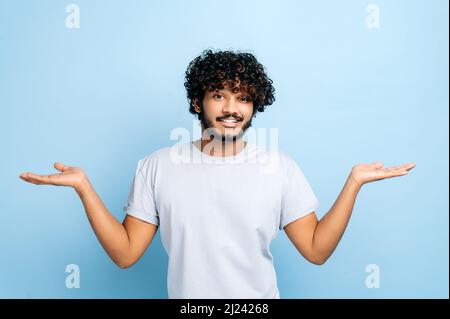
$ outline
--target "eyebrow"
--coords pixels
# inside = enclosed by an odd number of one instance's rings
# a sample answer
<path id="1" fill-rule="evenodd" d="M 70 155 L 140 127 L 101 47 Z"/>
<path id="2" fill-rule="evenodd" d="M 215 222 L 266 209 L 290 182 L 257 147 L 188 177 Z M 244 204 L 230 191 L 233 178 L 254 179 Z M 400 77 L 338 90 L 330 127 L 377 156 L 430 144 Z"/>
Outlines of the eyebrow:
<path id="1" fill-rule="evenodd" d="M 230 92 L 234 95 L 239 95 L 250 96 L 249 94 L 242 91 L 240 91 L 236 93 Z M 223 89 L 215 89 L 209 93 L 212 94 L 219 92 L 224 93 L 225 93 L 225 90 Z M 230 91 L 232 90 L 227 90 Z"/>

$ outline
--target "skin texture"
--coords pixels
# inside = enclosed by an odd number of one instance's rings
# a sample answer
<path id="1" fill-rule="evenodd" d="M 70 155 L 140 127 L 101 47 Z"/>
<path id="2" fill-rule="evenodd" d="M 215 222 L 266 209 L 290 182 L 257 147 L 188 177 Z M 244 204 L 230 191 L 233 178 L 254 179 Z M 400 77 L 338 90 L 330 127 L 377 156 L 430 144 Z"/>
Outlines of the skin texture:
<path id="1" fill-rule="evenodd" d="M 225 83 L 223 90 L 206 91 L 202 102 L 203 110 L 199 105 L 198 99 L 194 103 L 194 108 L 197 113 L 203 112 L 202 129 L 202 139 L 193 143 L 197 145 L 201 144 L 201 150 L 206 153 L 212 156 L 220 156 L 224 157 L 234 155 L 238 153 L 245 147 L 245 143 L 241 138 L 246 129 L 250 126 L 252 119 L 255 115 L 253 108 L 253 102 L 248 100 L 248 96 L 241 92 L 233 93 Z M 230 117 L 233 117 L 239 120 L 236 127 L 230 128 L 223 125 L 219 120 Z M 222 137 L 226 138 L 224 142 Z"/>
<path id="2" fill-rule="evenodd" d="M 136 263 L 151 243 L 157 231 L 158 226 L 145 222 L 126 214 L 122 224 L 110 213 L 96 192 L 84 171 L 80 168 L 67 166 L 58 162 L 53 165 L 60 173 L 41 175 L 28 172 L 19 175 L 22 180 L 38 185 L 51 185 L 72 187 L 81 199 L 89 221 L 99 241 L 112 260 L 121 268 L 127 268 Z M 322 265 L 333 253 L 342 237 L 350 219 L 357 195 L 364 184 L 384 179 L 404 176 L 417 165 L 409 163 L 391 167 L 384 167 L 380 161 L 368 164 L 360 164 L 353 166 L 343 187 L 338 197 L 330 209 L 319 222 L 314 211 L 309 214 L 286 225 L 284 229 L 288 237 L 301 255 L 313 264 Z M 195 141 L 194 145 L 211 156 L 232 156 L 240 152 L 245 146 L 245 142 L 240 138 L 246 127 L 254 115 L 252 102 L 245 99 L 245 95 L 239 92 L 234 93 L 225 86 L 223 90 L 211 92 L 206 92 L 201 106 L 195 101 L 195 112 L 204 112 L 203 133 L 213 131 L 216 136 L 223 137 L 227 136 L 231 140 L 223 142 L 221 138 L 211 138 L 206 134 L 202 134 L 202 139 Z M 235 128 L 225 128 L 218 120 L 229 116 L 233 116 L 241 120 Z"/>
<path id="3" fill-rule="evenodd" d="M 68 186 L 74 188 L 81 200 L 85 209 L 88 219 L 98 239 L 112 260 L 121 268 L 127 268 L 134 264 L 143 254 L 145 250 L 150 244 L 156 233 L 158 226 L 142 221 L 132 216 L 126 215 L 122 224 L 110 213 L 96 192 L 83 170 L 77 167 L 69 167 L 58 162 L 53 165 L 60 173 L 45 175 L 40 175 L 27 172 L 20 175 L 22 179 L 33 184 L 42 185 Z"/>

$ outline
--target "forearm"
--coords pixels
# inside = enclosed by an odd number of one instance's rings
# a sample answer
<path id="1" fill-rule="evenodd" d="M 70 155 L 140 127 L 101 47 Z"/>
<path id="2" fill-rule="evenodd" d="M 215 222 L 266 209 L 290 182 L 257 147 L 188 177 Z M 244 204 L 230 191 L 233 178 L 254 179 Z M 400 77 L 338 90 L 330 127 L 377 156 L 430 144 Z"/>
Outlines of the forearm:
<path id="1" fill-rule="evenodd" d="M 85 209 L 89 221 L 98 239 L 105 250 L 114 262 L 121 267 L 126 265 L 128 263 L 129 241 L 128 235 L 124 227 L 108 210 L 105 206 L 90 182 L 86 176 L 85 181 L 80 186 L 75 189 L 81 200 Z"/>
<path id="2" fill-rule="evenodd" d="M 361 187 L 349 174 L 346 182 L 337 199 L 329 211 L 317 224 L 313 236 L 312 245 L 312 249 L 315 259 L 324 262 L 329 258 L 337 246 L 343 235 L 350 219 L 356 198 Z"/>

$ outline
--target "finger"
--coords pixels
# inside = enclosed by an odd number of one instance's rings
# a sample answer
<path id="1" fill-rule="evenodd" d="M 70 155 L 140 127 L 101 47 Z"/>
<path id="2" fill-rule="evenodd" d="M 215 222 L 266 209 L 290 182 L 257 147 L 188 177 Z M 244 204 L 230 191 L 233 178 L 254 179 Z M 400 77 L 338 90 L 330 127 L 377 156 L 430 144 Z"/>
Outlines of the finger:
<path id="1" fill-rule="evenodd" d="M 371 163 L 363 163 L 355 165 L 355 167 L 363 168 L 366 169 L 371 169 L 375 168 L 377 169 L 383 167 L 383 163 L 379 162 L 375 162 Z"/>
<path id="2" fill-rule="evenodd" d="M 34 184 L 42 184 L 43 182 L 42 177 L 39 175 L 31 173 L 27 172 L 29 173 L 22 174 L 21 177 L 23 179 Z"/>
<path id="3" fill-rule="evenodd" d="M 402 176 L 408 174 L 408 171 L 400 170 L 392 170 L 390 171 L 385 171 L 384 174 L 385 177 L 383 178 L 389 178 L 393 177 Z"/>
<path id="4" fill-rule="evenodd" d="M 393 172 L 400 171 L 403 167 L 403 165 L 397 165 L 395 166 L 390 167 L 383 169 L 388 172 Z"/>
<path id="5" fill-rule="evenodd" d="M 416 166 L 416 164 L 414 163 L 405 163 L 407 164 L 398 165 L 399 168 L 406 169 L 410 169 Z"/>
<path id="6" fill-rule="evenodd" d="M 22 173 L 18 176 L 22 179 L 27 181 L 35 174 L 28 172 L 24 172 L 26 173 Z"/>
<path id="7" fill-rule="evenodd" d="M 68 168 L 68 167 L 59 162 L 55 162 L 57 163 L 54 163 L 54 168 L 62 172 Z"/>
<path id="8" fill-rule="evenodd" d="M 28 172 L 26 173 L 22 173 L 19 177 L 23 180 L 27 182 L 29 182 L 35 184 L 41 184 L 41 180 L 40 182 L 39 179 L 36 179 L 35 174 L 33 174 Z"/>
<path id="9" fill-rule="evenodd" d="M 401 172 L 408 171 L 415 167 L 416 166 L 415 163 L 407 163 L 409 164 L 404 164 L 391 167 L 387 168 L 387 171 Z"/>
<path id="10" fill-rule="evenodd" d="M 397 165 L 399 166 L 390 167 L 386 169 L 384 170 L 388 172 L 398 173 L 406 171 L 406 167 L 402 165 Z"/>
<path id="11" fill-rule="evenodd" d="M 416 168 L 416 164 L 414 163 L 408 163 L 410 164 L 406 164 L 406 170 L 410 170 L 414 168 L 415 166 Z"/>
<path id="12" fill-rule="evenodd" d="M 28 172 L 24 172 L 20 174 L 19 177 L 23 179 L 25 177 L 27 177 L 25 176 L 29 173 Z"/>
<path id="13" fill-rule="evenodd" d="M 52 185 L 56 185 L 55 182 L 57 179 L 57 174 L 45 175 L 40 175 L 32 173 L 28 173 L 22 177 L 27 181 L 31 182 L 31 183 L 40 185 L 43 184 Z"/>
<path id="14" fill-rule="evenodd" d="M 23 172 L 25 173 L 21 173 L 19 176 L 19 178 L 28 182 L 28 175 L 29 173 L 27 172 Z"/>
<path id="15" fill-rule="evenodd" d="M 382 162 L 378 161 L 375 162 L 370 165 L 375 168 L 382 168 L 384 164 Z"/>

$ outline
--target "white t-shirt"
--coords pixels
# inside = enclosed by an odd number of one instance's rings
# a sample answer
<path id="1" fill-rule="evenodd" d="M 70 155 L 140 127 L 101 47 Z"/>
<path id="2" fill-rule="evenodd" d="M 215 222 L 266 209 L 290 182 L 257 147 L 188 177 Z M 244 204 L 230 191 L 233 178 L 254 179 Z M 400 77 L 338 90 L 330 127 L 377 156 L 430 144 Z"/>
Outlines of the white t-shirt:
<path id="1" fill-rule="evenodd" d="M 244 150 L 234 156 L 222 157 L 210 156 L 199 150 L 191 141 L 157 150 L 139 161 L 124 212 L 139 219 L 159 226 L 162 243 L 169 257 L 167 282 L 169 298 L 246 298 L 250 299 L 271 298 L 280 299 L 272 255 L 269 249 L 270 243 L 284 226 L 316 210 L 319 206 L 319 202 L 303 173 L 292 158 L 280 151 L 269 150 L 248 142 Z"/>

